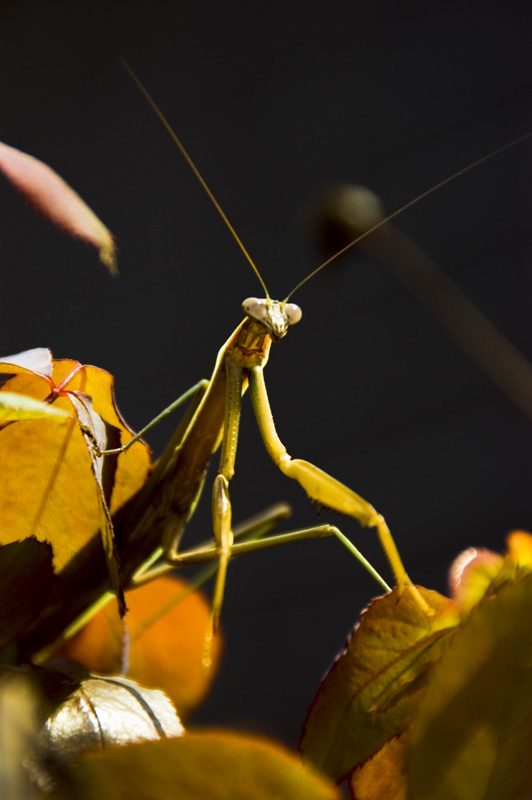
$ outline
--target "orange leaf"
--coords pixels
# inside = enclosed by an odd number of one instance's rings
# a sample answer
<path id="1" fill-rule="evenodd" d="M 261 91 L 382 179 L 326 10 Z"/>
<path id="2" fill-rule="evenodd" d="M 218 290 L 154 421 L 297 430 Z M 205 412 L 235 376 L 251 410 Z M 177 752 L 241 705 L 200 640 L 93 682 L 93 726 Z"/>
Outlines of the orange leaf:
<path id="1" fill-rule="evenodd" d="M 115 245 L 111 234 L 99 219 L 74 190 L 53 170 L 49 166 L 32 156 L 0 142 L 0 169 L 33 207 L 55 225 L 99 250 L 100 261 L 108 268 L 113 275 L 117 274 Z"/>
<path id="2" fill-rule="evenodd" d="M 516 562 L 519 567 L 525 567 L 532 568 L 532 534 L 522 531 L 512 531 L 507 538 L 509 556 Z"/>
<path id="3" fill-rule="evenodd" d="M 220 636 L 213 641 L 213 667 L 206 672 L 201 666 L 204 635 L 210 608 L 202 593 L 191 590 L 183 580 L 170 577 L 163 577 L 126 593 L 128 611 L 126 622 L 130 643 L 128 676 L 143 685 L 162 689 L 173 699 L 181 717 L 185 717 L 202 701 L 214 678 L 220 653 Z M 108 675 L 119 673 L 122 667 L 123 639 L 123 622 L 119 619 L 116 604 L 113 600 L 77 634 L 61 648 L 61 654 L 78 662 L 92 672 Z"/>

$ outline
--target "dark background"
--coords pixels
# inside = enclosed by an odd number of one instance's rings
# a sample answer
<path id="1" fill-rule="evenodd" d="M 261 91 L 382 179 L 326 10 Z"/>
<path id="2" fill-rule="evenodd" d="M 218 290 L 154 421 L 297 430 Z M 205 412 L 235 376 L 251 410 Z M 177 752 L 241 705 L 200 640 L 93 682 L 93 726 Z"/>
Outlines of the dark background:
<path id="1" fill-rule="evenodd" d="M 173 144 L 117 60 L 125 55 L 170 119 L 262 271 L 272 295 L 284 295 L 323 258 L 302 212 L 315 192 L 332 181 L 358 181 L 375 188 L 391 211 L 463 166 L 532 129 L 532 6 L 527 2 L 274 2 L 96 3 L 4 2 L 0 6 L 0 138 L 45 160 L 70 182 L 114 232 L 119 248 L 120 280 L 112 281 L 91 252 L 34 217 L 7 184 L 0 185 L 1 350 L 6 354 L 37 346 L 51 346 L 55 355 L 98 365 L 115 374 L 118 404 L 129 423 L 138 429 L 195 380 L 209 376 L 218 349 L 241 318 L 240 302 L 261 289 Z M 531 424 L 478 370 L 399 287 L 369 260 L 352 257 L 322 273 L 294 299 L 304 307 L 304 320 L 272 354 L 266 376 L 278 429 L 291 454 L 312 460 L 360 492 L 386 516 L 412 578 L 424 585 L 445 592 L 447 568 L 456 554 L 471 544 L 501 549 L 509 529 L 532 526 L 530 478 Z M 335 541 L 309 542 L 241 559 L 231 564 L 224 614 L 226 657 L 214 690 L 195 720 L 265 732 L 295 744 L 305 711 L 322 676 L 376 585 Z M 531 145 L 524 144 L 476 170 L 403 215 L 398 224 L 443 267 L 523 353 L 531 358 Z M 237 520 L 281 498 L 294 503 L 294 526 L 315 522 L 315 514 L 299 487 L 278 474 L 267 457 L 246 406 L 232 495 Z M 371 532 L 324 512 L 320 519 L 336 521 L 388 576 L 387 567 Z M 172 429 L 172 422 L 149 437 L 158 454 Z M 209 530 L 209 500 L 194 527 L 200 537 Z"/>

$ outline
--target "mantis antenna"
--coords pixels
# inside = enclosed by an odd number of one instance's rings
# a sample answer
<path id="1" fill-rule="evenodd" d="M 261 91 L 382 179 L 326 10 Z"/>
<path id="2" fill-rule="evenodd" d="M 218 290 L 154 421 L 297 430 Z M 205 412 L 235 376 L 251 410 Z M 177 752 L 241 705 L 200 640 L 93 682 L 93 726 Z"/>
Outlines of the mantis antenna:
<path id="1" fill-rule="evenodd" d="M 532 131 L 524 135 L 480 158 L 424 191 L 365 231 L 323 262 L 302 279 L 290 292 L 282 302 L 284 304 L 301 288 L 315 276 L 330 264 L 363 240 L 388 223 L 432 194 L 495 157 L 531 138 Z M 260 282 L 266 297 L 269 301 L 270 296 L 264 281 L 258 269 L 238 235 L 198 169 L 168 121 L 140 80 L 124 58 L 120 57 L 122 64 L 165 128 L 180 151 L 232 235 Z"/>
<path id="2" fill-rule="evenodd" d="M 414 206 L 435 192 L 495 157 L 520 144 L 532 137 L 532 131 L 522 136 L 473 162 L 415 197 L 404 205 L 378 222 L 346 245 L 313 270 L 292 289 L 283 302 L 287 302 L 293 294 L 331 263 L 361 241 L 397 217 L 405 211 Z"/>
<path id="3" fill-rule="evenodd" d="M 260 282 L 265 294 L 266 299 L 271 299 L 264 281 L 258 269 L 238 235 L 201 174 L 182 143 L 160 109 L 135 73 L 123 57 L 120 57 L 120 61 L 142 94 L 148 102 L 156 115 L 167 131 L 178 148 L 224 222 L 234 239 L 255 273 Z"/>

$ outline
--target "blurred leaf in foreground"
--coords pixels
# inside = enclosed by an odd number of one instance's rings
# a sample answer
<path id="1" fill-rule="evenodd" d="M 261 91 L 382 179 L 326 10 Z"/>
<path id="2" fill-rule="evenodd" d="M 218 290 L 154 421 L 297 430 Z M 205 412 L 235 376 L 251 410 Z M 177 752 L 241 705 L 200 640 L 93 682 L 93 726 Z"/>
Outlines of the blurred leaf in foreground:
<path id="1" fill-rule="evenodd" d="M 22 675 L 13 671 L 9 680 L 0 682 L 0 796 L 6 800 L 38 800 L 42 796 L 28 768 L 28 763 L 38 760 L 38 737 L 40 728 L 37 711 L 38 696 L 30 682 Z"/>
<path id="2" fill-rule="evenodd" d="M 313 800 L 341 800 L 337 790 L 311 768 L 303 765 L 297 755 L 270 741 L 223 731 L 210 731 L 186 734 L 182 738 L 111 749 L 99 755 L 88 755 L 69 775 L 64 790 L 58 789 L 51 800 L 100 800 L 103 796 L 107 800 L 173 800 L 180 798 L 188 800 Z"/>
<path id="3" fill-rule="evenodd" d="M 532 577 L 530 573 L 514 582 L 508 582 L 493 595 L 487 596 L 476 606 L 452 639 L 449 647 L 435 667 L 421 703 L 413 731 L 409 756 L 409 800 L 528 800 L 532 795 L 532 638 L 530 629 L 532 616 Z"/>

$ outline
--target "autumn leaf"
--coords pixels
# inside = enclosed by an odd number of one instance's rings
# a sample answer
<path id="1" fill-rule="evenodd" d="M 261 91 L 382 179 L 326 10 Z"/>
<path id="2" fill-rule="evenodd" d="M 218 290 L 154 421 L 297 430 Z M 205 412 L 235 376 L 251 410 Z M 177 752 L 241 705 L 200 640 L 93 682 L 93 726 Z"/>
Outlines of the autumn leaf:
<path id="1" fill-rule="evenodd" d="M 204 636 L 209 613 L 209 605 L 202 593 L 193 590 L 181 579 L 165 576 L 125 593 L 128 612 L 126 621 L 129 641 L 129 657 L 128 676 L 143 685 L 162 689 L 173 701 L 181 717 L 185 718 L 203 699 L 215 676 L 221 648 L 220 637 L 215 638 L 212 651 L 213 665 L 209 670 L 204 670 L 201 665 L 204 643 Z M 60 655 L 77 661 L 90 671 L 108 675 L 117 674 L 122 669 L 123 653 L 123 623 L 119 618 L 116 602 L 112 601 L 79 632 L 61 648 Z"/>
<path id="2" fill-rule="evenodd" d="M 428 665 L 438 660 L 448 644 L 449 636 L 458 622 L 458 615 L 453 602 L 435 592 L 419 588 L 424 600 L 434 612 L 432 616 L 426 613 L 411 592 L 398 589 L 373 601 L 364 611 L 345 648 L 322 683 L 307 715 L 300 747 L 304 756 L 333 778 L 339 780 L 376 753 L 389 739 L 402 732 L 413 718 L 422 690 L 422 678 Z"/>
<path id="3" fill-rule="evenodd" d="M 408 760 L 409 800 L 462 800 L 524 800 L 532 796 L 532 640 L 530 633 L 530 621 L 532 617 L 532 576 L 530 572 L 514 582 L 506 582 L 496 593 L 486 597 L 473 608 L 469 616 L 452 638 L 446 651 L 432 672 L 414 724 Z"/>
<path id="4" fill-rule="evenodd" d="M 0 701 L 3 713 L 8 709 L 13 693 L 32 703 L 26 712 L 30 717 L 32 730 L 19 749 L 18 756 L 22 761 L 27 775 L 48 794 L 55 783 L 55 770 L 67 770 L 83 752 L 98 750 L 140 742 L 155 741 L 181 736 L 184 730 L 171 702 L 161 691 L 148 689 L 121 677 L 105 678 L 91 675 L 83 670 L 67 672 L 37 668 L 0 667 Z M 9 775 L 3 774 L 3 792 L 8 791 L 4 796 L 15 797 Z M 0 775 L 5 762 L 3 757 L 0 761 Z M 3 756 L 7 745 L 3 740 Z"/>
<path id="5" fill-rule="evenodd" d="M 96 748 L 103 749 L 115 745 L 123 745 L 143 741 L 158 740 L 182 735 L 184 730 L 172 704 L 162 691 L 144 688 L 135 682 L 119 676 L 109 678 L 87 675 L 82 678 L 69 695 L 50 715 L 45 723 L 43 741 L 50 752 L 69 762 L 83 751 Z"/>
<path id="6" fill-rule="evenodd" d="M 380 750 L 366 762 L 354 770 L 350 777 L 350 786 L 353 797 L 357 800 L 407 800 L 407 788 L 405 762 L 408 730 L 386 742 Z"/>
<path id="7" fill-rule="evenodd" d="M 75 191 L 55 172 L 47 165 L 34 157 L 4 143 L 0 142 L 0 170 L 32 206 L 38 212 L 58 227 L 98 249 L 100 261 L 106 266 L 113 275 L 117 274 L 115 245 L 111 234 L 99 219 Z"/>
<path id="8" fill-rule="evenodd" d="M 59 424 L 64 424 L 72 415 L 65 410 L 56 408 L 27 396 L 6 391 L 0 394 L 0 427 L 6 423 L 24 419 L 39 419 L 44 417 L 53 418 Z"/>
<path id="9" fill-rule="evenodd" d="M 64 788 L 58 787 L 51 800 L 101 800 L 102 796 L 109 800 L 174 800 L 179 797 L 188 800 L 290 800 L 341 800 L 337 789 L 311 768 L 302 764 L 297 755 L 268 740 L 225 731 L 205 731 L 187 734 L 179 738 L 109 749 L 102 754 L 85 756 L 77 768 L 73 768 L 66 777 Z"/>
<path id="10" fill-rule="evenodd" d="M 513 531 L 507 536 L 508 552 L 508 557 L 513 560 L 517 567 L 524 570 L 532 571 L 532 535 L 524 531 Z"/>
<path id="11" fill-rule="evenodd" d="M 523 531 L 514 531 L 507 536 L 508 549 L 505 556 L 482 548 L 469 548 L 457 557 L 450 568 L 449 580 L 452 596 L 460 610 L 461 617 L 465 620 L 473 608 L 488 594 L 495 594 L 501 586 L 519 579 L 532 572 L 532 535 Z"/>
<path id="12" fill-rule="evenodd" d="M 146 479 L 149 467 L 149 454 L 145 445 L 139 442 L 117 457 L 103 458 L 97 456 L 94 444 L 104 450 L 108 442 L 113 447 L 130 440 L 132 434 L 115 409 L 112 388 L 112 375 L 102 370 L 67 360 L 53 361 L 50 352 L 42 347 L 2 360 L 0 371 L 8 376 L 0 390 L 0 394 L 15 393 L 49 405 L 72 416 L 63 427 L 48 418 L 24 419 L 0 427 L 0 461 L 10 469 L 4 469 L 0 486 L 0 543 L 5 545 L 32 537 L 52 545 L 54 571 L 60 574 L 90 539 L 100 531 L 104 542 L 113 588 L 119 595 L 120 583 L 117 573 L 110 516 L 140 489 Z"/>
<path id="13" fill-rule="evenodd" d="M 451 566 L 449 582 L 452 594 L 460 609 L 462 618 L 466 618 L 474 606 L 481 600 L 500 571 L 504 561 L 503 556 L 497 553 L 482 548 L 469 548 L 458 556 Z"/>

